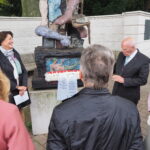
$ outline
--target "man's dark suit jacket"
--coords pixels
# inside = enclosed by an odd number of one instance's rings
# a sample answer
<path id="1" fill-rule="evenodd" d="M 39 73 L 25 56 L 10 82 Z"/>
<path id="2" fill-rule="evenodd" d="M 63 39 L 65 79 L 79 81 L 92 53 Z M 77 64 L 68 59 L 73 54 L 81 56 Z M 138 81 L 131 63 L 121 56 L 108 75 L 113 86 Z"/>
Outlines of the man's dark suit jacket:
<path id="1" fill-rule="evenodd" d="M 14 79 L 14 75 L 13 73 L 14 69 L 10 62 L 6 56 L 4 56 L 4 55 L 0 50 L 0 67 L 1 69 L 6 75 L 10 80 L 11 86 L 11 91 L 12 93 L 15 89 L 16 91 L 17 82 L 15 78 Z M 23 64 L 19 54 L 16 50 L 13 49 L 14 53 L 14 56 L 17 58 L 21 65 L 22 70 L 22 74 L 19 75 L 19 86 L 27 86 L 27 72 Z"/>
<path id="2" fill-rule="evenodd" d="M 127 64 L 124 67 L 125 57 L 121 51 L 118 57 L 117 61 L 114 68 L 114 74 L 122 76 L 124 79 L 124 84 L 116 82 L 115 81 L 112 94 L 114 95 L 118 95 L 122 97 L 126 98 L 130 100 L 136 104 L 137 104 L 139 99 L 140 99 L 140 87 L 141 85 L 145 85 L 147 82 L 147 80 L 149 72 L 149 65 L 150 59 L 146 56 L 138 51 L 134 58 Z"/>

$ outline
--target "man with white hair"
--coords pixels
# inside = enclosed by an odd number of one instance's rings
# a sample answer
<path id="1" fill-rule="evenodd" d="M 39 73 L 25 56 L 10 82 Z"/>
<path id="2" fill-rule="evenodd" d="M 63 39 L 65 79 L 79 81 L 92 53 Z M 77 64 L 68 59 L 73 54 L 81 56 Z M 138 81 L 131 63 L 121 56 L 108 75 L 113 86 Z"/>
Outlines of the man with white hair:
<path id="1" fill-rule="evenodd" d="M 140 86 L 145 85 L 147 82 L 147 80 L 149 72 L 149 58 L 140 52 L 137 48 L 134 39 L 130 37 L 128 37 L 123 40 L 121 45 L 122 49 L 122 50 L 119 55 L 115 65 L 114 70 L 113 80 L 115 81 L 112 94 L 114 95 L 118 95 L 122 97 L 126 98 L 130 100 L 137 105 L 139 100 L 140 100 Z"/>
<path id="2" fill-rule="evenodd" d="M 81 66 L 80 71 L 80 75 L 82 80 L 84 84 L 84 88 L 78 93 L 72 97 L 66 100 L 55 108 L 52 115 L 49 130 L 47 142 L 47 150 L 143 150 L 143 143 L 142 139 L 140 126 L 139 115 L 136 106 L 131 102 L 125 99 L 118 96 L 112 96 L 107 89 L 109 78 L 112 74 L 112 72 L 114 61 L 114 57 L 112 51 L 105 47 L 100 45 L 92 45 L 84 50 L 81 57 L 80 64 Z"/>

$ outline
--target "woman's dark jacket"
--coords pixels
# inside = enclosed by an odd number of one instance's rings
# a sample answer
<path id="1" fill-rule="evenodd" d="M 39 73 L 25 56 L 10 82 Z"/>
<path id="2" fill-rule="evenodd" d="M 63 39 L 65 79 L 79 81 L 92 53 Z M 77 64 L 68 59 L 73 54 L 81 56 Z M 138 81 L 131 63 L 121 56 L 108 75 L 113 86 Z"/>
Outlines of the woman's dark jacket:
<path id="1" fill-rule="evenodd" d="M 113 96 L 109 93 L 107 89 L 97 90 L 92 89 L 88 88 L 85 88 L 77 94 L 71 98 L 59 105 L 54 109 L 50 124 L 49 129 L 47 144 L 47 150 L 143 150 L 143 143 L 141 134 L 140 123 L 139 115 L 136 107 L 133 103 L 125 99 L 118 96 Z"/>
<path id="2" fill-rule="evenodd" d="M 9 60 L 0 50 L 0 67 L 2 70 L 10 80 L 11 86 L 11 92 L 15 90 L 16 90 L 17 82 L 15 78 L 14 79 L 14 75 L 13 73 L 14 69 Z M 21 65 L 22 70 L 22 74 L 19 75 L 19 86 L 27 86 L 27 72 L 23 64 L 19 54 L 15 49 L 13 49 L 14 53 L 14 56 L 17 58 Z"/>

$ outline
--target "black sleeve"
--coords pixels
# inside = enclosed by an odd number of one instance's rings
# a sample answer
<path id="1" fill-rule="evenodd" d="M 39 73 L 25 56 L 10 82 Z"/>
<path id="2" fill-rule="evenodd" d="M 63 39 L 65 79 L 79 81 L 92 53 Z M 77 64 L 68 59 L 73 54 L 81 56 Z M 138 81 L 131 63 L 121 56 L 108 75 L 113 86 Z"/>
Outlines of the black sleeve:
<path id="1" fill-rule="evenodd" d="M 113 74 L 116 74 L 116 64 L 115 62 L 113 70 Z"/>
<path id="2" fill-rule="evenodd" d="M 21 60 L 20 64 L 21 62 L 22 72 L 22 82 L 21 86 L 26 86 L 27 88 L 28 79 L 28 75 L 24 65 Z"/>
<path id="3" fill-rule="evenodd" d="M 122 56 L 122 55 L 121 51 L 118 55 L 118 56 L 115 62 L 113 70 L 113 74 L 117 74 L 116 69 L 117 64 L 120 60 Z"/>
<path id="4" fill-rule="evenodd" d="M 138 114 L 138 116 L 136 128 L 134 132 L 134 136 L 130 147 L 129 150 L 144 150 L 143 137 L 142 139 L 140 124 L 140 119 Z"/>
<path id="5" fill-rule="evenodd" d="M 10 81 L 10 85 L 11 83 L 10 87 L 10 91 L 12 91 L 16 90 L 16 88 L 17 84 L 9 79 Z"/>
<path id="6" fill-rule="evenodd" d="M 146 63 L 142 65 L 139 71 L 138 77 L 134 78 L 124 78 L 124 86 L 127 87 L 134 86 L 138 86 L 145 85 L 147 82 L 147 80 L 149 72 L 149 63 Z"/>
<path id="7" fill-rule="evenodd" d="M 60 125 L 61 125 L 58 120 L 56 116 L 55 111 L 54 111 L 52 115 L 51 121 L 50 122 L 48 135 L 47 144 L 47 150 L 67 150 L 67 146 L 65 140 L 65 139 L 60 130 Z"/>

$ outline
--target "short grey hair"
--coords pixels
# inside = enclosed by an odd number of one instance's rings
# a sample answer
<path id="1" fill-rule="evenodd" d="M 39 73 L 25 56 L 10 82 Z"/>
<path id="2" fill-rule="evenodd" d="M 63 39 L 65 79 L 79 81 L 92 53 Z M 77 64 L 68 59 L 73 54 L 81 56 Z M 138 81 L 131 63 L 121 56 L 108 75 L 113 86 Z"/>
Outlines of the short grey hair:
<path id="1" fill-rule="evenodd" d="M 99 89 L 107 87 L 107 86 L 109 79 L 111 73 L 112 75 L 112 71 L 114 63 L 114 57 L 113 52 L 109 49 L 101 45 L 95 45 L 97 44 L 93 45 L 92 45 L 83 50 L 80 61 L 80 69 L 83 75 L 83 79 L 84 83 L 92 83 L 94 89 Z"/>

